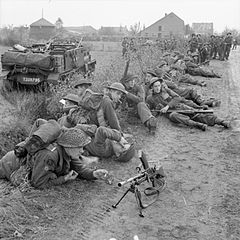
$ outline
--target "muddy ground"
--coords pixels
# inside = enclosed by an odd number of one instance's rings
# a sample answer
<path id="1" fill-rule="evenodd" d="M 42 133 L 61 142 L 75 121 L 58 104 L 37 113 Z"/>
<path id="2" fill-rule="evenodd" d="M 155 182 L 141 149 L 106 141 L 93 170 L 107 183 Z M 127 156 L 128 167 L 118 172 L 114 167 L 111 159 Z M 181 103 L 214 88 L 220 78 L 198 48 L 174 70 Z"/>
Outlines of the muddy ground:
<path id="1" fill-rule="evenodd" d="M 0 181 L 0 220 L 1 226 L 0 239 L 15 239 L 14 232 L 18 234 L 17 239 L 39 239 L 108 240 L 113 237 L 119 240 L 131 240 L 136 234 L 140 240 L 235 240 L 240 239 L 240 189 L 239 185 L 240 167 L 240 132 L 231 130 L 227 130 L 217 126 L 209 127 L 206 132 L 181 126 L 176 126 L 163 117 L 159 117 L 159 127 L 155 136 L 151 136 L 142 125 L 125 125 L 125 129 L 132 133 L 138 149 L 142 149 L 147 153 L 149 160 L 159 160 L 163 166 L 167 177 L 167 189 L 161 193 L 158 201 L 143 211 L 144 218 L 139 217 L 134 195 L 130 192 L 115 210 L 111 207 L 122 195 L 128 186 L 118 188 L 117 182 L 136 175 L 135 167 L 139 165 L 139 160 L 136 156 L 130 163 L 117 163 L 111 160 L 104 160 L 100 162 L 99 167 L 104 167 L 116 175 L 113 185 L 109 185 L 104 182 L 89 182 L 80 180 L 50 189 L 42 191 L 35 190 L 23 194 L 4 181 Z M 218 97 L 222 102 L 221 106 L 213 110 L 218 116 L 229 119 L 240 119 L 240 49 L 232 52 L 229 61 L 225 62 L 217 61 L 211 61 L 210 66 L 216 71 L 222 74 L 222 79 L 207 79 L 207 88 L 196 87 L 205 97 Z M 100 52 L 96 57 L 102 57 Z"/>

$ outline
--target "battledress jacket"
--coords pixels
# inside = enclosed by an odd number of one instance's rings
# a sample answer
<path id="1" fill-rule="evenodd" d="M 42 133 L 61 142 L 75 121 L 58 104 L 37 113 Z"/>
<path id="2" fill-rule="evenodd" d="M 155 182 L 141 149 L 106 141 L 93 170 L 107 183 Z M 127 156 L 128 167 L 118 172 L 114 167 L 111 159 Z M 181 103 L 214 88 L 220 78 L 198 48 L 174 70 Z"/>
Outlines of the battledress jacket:
<path id="1" fill-rule="evenodd" d="M 50 187 L 54 185 L 58 185 L 65 182 L 64 177 L 70 170 L 74 168 L 71 163 L 71 159 L 66 153 L 63 147 L 56 145 L 57 146 L 51 145 L 44 149 L 40 150 L 32 156 L 28 163 L 31 169 L 30 174 L 30 182 L 33 187 L 39 188 L 43 188 Z M 9 151 L 0 161 L 0 178 L 5 178 L 10 181 L 10 175 L 16 170 L 20 167 L 19 159 L 15 156 L 14 151 Z M 93 180 L 97 179 L 93 176 L 93 171 L 85 167 L 78 164 L 77 171 L 80 177 L 89 180 Z"/>
<path id="2" fill-rule="evenodd" d="M 145 93 L 144 89 L 142 85 L 136 85 L 136 84 L 131 88 L 127 88 L 125 85 L 125 87 L 128 92 L 126 95 L 126 101 L 128 105 L 128 107 L 132 107 L 137 105 L 140 102 L 144 102 L 145 100 Z"/>
<path id="3" fill-rule="evenodd" d="M 162 87 L 161 92 L 159 93 L 152 93 L 152 95 L 148 96 L 146 102 L 148 105 L 150 109 L 157 109 L 159 105 L 160 106 L 162 107 L 160 109 L 168 105 L 170 109 L 171 108 L 174 108 L 178 104 L 181 99 L 181 97 L 173 91 L 171 90 L 167 87 Z"/>

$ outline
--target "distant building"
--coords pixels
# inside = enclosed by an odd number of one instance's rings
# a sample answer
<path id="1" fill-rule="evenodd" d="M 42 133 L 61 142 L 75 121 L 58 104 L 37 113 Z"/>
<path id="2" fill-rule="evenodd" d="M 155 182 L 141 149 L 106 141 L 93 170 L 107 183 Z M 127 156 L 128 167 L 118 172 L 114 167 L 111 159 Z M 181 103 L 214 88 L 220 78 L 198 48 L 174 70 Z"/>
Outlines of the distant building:
<path id="1" fill-rule="evenodd" d="M 192 29 L 194 33 L 198 34 L 207 35 L 212 35 L 214 30 L 213 29 L 213 23 L 193 23 L 192 25 Z"/>
<path id="2" fill-rule="evenodd" d="M 98 31 L 94 28 L 91 26 L 83 26 L 73 27 L 69 26 L 71 27 L 66 27 L 64 28 L 70 32 L 75 33 L 77 33 L 81 35 L 91 37 L 95 37 L 98 33 Z"/>
<path id="3" fill-rule="evenodd" d="M 139 34 L 141 37 L 156 38 L 165 39 L 173 37 L 184 37 L 185 33 L 185 28 L 184 21 L 175 14 L 172 12 L 169 14 L 165 14 L 165 16 L 156 22 L 142 30 Z"/>
<path id="4" fill-rule="evenodd" d="M 55 25 L 46 20 L 47 19 L 42 18 L 37 21 L 31 24 L 30 27 L 30 38 L 38 40 L 49 40 L 53 35 L 54 37 L 55 31 Z"/>

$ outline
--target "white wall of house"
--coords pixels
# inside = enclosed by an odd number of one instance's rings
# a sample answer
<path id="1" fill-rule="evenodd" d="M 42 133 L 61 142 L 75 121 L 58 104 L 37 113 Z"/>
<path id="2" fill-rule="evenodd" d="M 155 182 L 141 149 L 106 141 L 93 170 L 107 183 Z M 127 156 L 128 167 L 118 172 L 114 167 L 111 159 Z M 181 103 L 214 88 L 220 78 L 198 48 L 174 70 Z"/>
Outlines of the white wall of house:
<path id="1" fill-rule="evenodd" d="M 146 28 L 140 33 L 141 37 L 156 38 L 162 38 L 162 39 L 171 37 L 172 36 L 178 36 L 183 37 L 185 33 L 185 28 L 184 21 L 182 20 L 174 14 L 172 13 L 171 13 L 167 15 L 166 16 L 155 23 Z"/>

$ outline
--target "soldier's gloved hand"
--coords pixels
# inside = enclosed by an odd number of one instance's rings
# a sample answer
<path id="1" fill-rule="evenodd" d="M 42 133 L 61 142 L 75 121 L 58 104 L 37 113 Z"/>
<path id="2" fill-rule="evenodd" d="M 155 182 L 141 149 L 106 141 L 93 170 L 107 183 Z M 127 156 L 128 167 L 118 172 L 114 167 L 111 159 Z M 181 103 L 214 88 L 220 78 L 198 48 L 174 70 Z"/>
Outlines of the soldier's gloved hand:
<path id="1" fill-rule="evenodd" d="M 66 181 L 75 180 L 78 175 L 78 173 L 76 171 L 72 170 L 68 173 L 68 174 L 64 176 L 64 180 Z"/>

